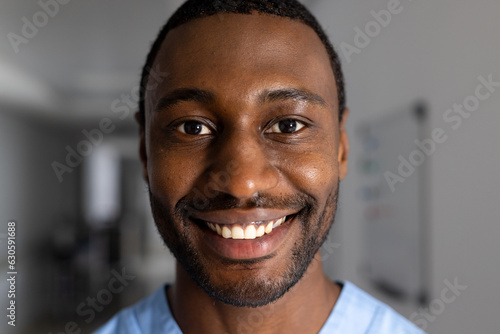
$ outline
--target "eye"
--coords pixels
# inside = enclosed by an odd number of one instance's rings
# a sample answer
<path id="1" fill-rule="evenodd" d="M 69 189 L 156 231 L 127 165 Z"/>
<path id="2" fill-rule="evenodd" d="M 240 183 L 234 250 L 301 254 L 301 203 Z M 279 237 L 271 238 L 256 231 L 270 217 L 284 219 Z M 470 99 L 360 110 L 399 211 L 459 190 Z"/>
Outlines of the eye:
<path id="1" fill-rule="evenodd" d="M 278 122 L 273 125 L 268 131 L 268 132 L 273 133 L 283 133 L 288 134 L 296 132 L 305 127 L 305 124 L 299 121 L 291 119 L 286 119 Z"/>
<path id="2" fill-rule="evenodd" d="M 182 133 L 184 133 L 190 135 L 205 135 L 210 134 L 212 133 L 211 129 L 202 123 L 197 121 L 187 121 L 179 125 L 176 129 Z"/>

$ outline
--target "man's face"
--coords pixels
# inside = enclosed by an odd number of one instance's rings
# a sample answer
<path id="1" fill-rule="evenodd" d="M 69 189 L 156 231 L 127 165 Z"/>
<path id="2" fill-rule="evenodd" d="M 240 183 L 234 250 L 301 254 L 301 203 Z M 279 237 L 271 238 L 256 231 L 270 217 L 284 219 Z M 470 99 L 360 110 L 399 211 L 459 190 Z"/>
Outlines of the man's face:
<path id="1" fill-rule="evenodd" d="M 338 122 L 338 100 L 335 81 L 326 50 L 315 32 L 304 24 L 273 16 L 225 14 L 192 21 L 175 29 L 168 34 L 156 59 L 155 66 L 168 75 L 156 88 L 146 93 L 146 126 L 141 145 L 145 176 L 149 184 L 153 214 L 161 235 L 182 266 L 207 293 L 218 300 L 237 306 L 261 306 L 279 298 L 300 279 L 324 240 L 333 222 L 337 201 L 338 183 L 346 172 L 347 141 L 343 125 Z"/>

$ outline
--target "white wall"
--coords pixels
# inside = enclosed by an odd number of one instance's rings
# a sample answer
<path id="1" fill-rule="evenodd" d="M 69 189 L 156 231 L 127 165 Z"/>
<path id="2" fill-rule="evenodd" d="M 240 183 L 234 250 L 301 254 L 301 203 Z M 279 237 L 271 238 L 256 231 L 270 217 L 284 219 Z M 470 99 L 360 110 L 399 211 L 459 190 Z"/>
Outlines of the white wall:
<path id="1" fill-rule="evenodd" d="M 355 167 L 352 163 L 361 147 L 353 132 L 359 121 L 372 119 L 403 107 L 421 97 L 429 103 L 431 111 L 431 129 L 442 126 L 449 138 L 430 158 L 430 242 L 428 246 L 431 253 L 431 299 L 439 298 L 446 279 L 452 281 L 456 277 L 459 283 L 468 286 L 464 292 L 427 326 L 428 333 L 497 333 L 500 326 L 500 293 L 497 287 L 500 277 L 500 247 L 498 241 L 500 234 L 500 178 L 498 174 L 500 159 L 500 88 L 454 131 L 443 119 L 443 113 L 456 103 L 461 104 L 467 96 L 475 93 L 479 76 L 493 75 L 493 80 L 500 83 L 500 47 L 498 31 L 500 31 L 500 2 L 493 0 L 417 1 L 401 0 L 402 11 L 358 54 L 353 54 L 350 62 L 342 55 L 347 84 L 348 105 L 351 110 L 348 130 L 351 134 L 351 171 Z M 359 182 L 351 176 L 343 184 L 336 240 L 340 242 L 338 265 L 332 275 L 353 281 L 373 293 L 360 270 L 363 254 L 361 218 L 354 192 Z M 337 47 L 343 42 L 354 45 L 355 27 L 364 28 L 367 22 L 374 20 L 369 11 L 386 9 L 390 0 L 360 1 L 311 1 L 310 6 L 325 27 Z M 392 304 L 408 318 L 413 310 Z"/>

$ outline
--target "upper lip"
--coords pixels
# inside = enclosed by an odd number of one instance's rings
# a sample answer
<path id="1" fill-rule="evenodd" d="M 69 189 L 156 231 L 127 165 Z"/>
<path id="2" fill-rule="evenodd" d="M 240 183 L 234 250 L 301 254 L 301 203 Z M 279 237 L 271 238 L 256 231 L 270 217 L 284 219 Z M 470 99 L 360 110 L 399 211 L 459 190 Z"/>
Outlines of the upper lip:
<path id="1" fill-rule="evenodd" d="M 264 208 L 249 209 L 251 210 L 233 209 L 212 211 L 193 214 L 191 217 L 195 219 L 222 225 L 245 224 L 262 221 L 272 221 L 296 213 L 295 211 L 287 210 Z"/>

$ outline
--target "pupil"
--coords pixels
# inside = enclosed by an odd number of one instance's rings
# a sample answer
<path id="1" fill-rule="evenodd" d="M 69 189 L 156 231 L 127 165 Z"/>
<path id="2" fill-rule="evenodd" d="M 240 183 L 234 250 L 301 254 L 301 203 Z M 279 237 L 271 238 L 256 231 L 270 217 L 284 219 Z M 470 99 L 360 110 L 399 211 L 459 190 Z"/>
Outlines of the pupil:
<path id="1" fill-rule="evenodd" d="M 291 133 L 296 131 L 297 125 L 296 121 L 294 120 L 284 120 L 279 122 L 279 128 L 282 133 Z"/>
<path id="2" fill-rule="evenodd" d="M 189 121 L 191 122 L 186 122 L 184 126 L 184 130 L 187 134 L 194 135 L 200 134 L 202 130 L 202 126 L 203 126 L 201 123 L 193 121 Z"/>

